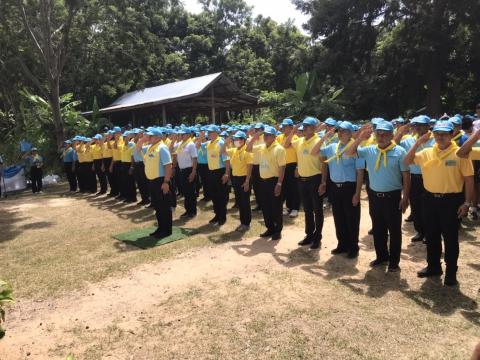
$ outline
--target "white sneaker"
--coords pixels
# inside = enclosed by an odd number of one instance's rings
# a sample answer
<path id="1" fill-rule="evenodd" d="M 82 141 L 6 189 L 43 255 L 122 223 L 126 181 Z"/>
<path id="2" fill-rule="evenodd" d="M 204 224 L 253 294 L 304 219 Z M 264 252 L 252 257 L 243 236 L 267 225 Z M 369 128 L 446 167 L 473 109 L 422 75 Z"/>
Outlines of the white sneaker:
<path id="1" fill-rule="evenodd" d="M 296 218 L 298 215 L 298 210 L 291 210 L 290 214 L 289 215 L 290 218 Z"/>
<path id="2" fill-rule="evenodd" d="M 289 215 L 290 211 L 288 208 L 284 208 L 283 211 L 283 216 L 285 216 Z"/>

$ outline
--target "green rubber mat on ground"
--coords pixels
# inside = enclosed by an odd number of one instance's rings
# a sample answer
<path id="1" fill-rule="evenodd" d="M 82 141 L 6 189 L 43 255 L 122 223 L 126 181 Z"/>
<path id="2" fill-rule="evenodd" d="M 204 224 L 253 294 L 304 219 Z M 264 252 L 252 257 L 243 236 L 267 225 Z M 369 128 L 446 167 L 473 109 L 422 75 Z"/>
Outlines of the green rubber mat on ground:
<path id="1" fill-rule="evenodd" d="M 147 228 L 142 228 L 133 230 L 129 232 L 116 235 L 112 236 L 116 239 L 124 242 L 131 245 L 139 247 L 139 248 L 146 249 L 162 245 L 183 239 L 197 233 L 197 231 L 193 229 L 190 229 L 175 227 L 172 228 L 172 234 L 167 237 L 162 239 L 158 239 L 149 235 L 151 233 L 155 231 L 156 227 L 151 227 Z"/>

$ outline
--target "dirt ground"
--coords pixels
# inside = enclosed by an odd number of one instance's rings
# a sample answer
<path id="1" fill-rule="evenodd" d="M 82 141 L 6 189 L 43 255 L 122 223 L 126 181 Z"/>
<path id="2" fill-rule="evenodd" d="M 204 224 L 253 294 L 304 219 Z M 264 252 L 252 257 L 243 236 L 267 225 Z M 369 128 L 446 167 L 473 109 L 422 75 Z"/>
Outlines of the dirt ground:
<path id="1" fill-rule="evenodd" d="M 232 231 L 238 224 L 238 214 L 229 211 L 229 222 L 219 230 L 205 224 L 211 217 L 211 206 L 202 206 L 200 216 L 186 223 L 176 221 L 180 225 L 198 229 L 200 234 L 178 242 L 147 250 L 140 250 L 116 241 L 112 235 L 137 227 L 152 226 L 152 211 L 116 203 L 112 200 L 64 194 L 64 186 L 47 189 L 47 194 L 38 196 L 23 194 L 0 201 L 0 278 L 10 281 L 14 287 L 17 302 L 7 310 L 7 335 L 0 343 L 0 359 L 65 359 L 70 352 L 77 359 L 446 359 L 467 359 L 480 337 L 480 311 L 478 306 L 480 279 L 480 242 L 475 224 L 466 220 L 461 236 L 459 288 L 444 288 L 440 279 L 426 280 L 416 278 L 416 272 L 425 265 L 425 245 L 410 243 L 411 224 L 404 224 L 404 239 L 400 273 L 387 273 L 385 269 L 369 269 L 368 264 L 374 257 L 372 238 L 366 234 L 370 226 L 366 200 L 363 199 L 360 257 L 355 260 L 329 254 L 336 244 L 332 215 L 327 210 L 322 245 L 320 252 L 298 247 L 297 242 L 303 238 L 303 216 L 286 222 L 282 240 L 276 242 L 259 238 L 261 216 L 256 214 L 252 228 L 243 239 Z M 178 207 L 176 217 L 184 211 Z"/>

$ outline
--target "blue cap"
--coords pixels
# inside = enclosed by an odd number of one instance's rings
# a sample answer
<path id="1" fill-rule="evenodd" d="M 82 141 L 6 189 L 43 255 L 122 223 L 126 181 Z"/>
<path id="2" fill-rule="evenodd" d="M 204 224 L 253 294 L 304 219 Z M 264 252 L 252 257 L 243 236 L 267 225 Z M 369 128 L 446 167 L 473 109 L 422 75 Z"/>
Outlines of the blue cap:
<path id="1" fill-rule="evenodd" d="M 94 137 L 94 139 L 100 140 L 104 138 L 103 137 L 101 134 L 96 134 Z"/>
<path id="2" fill-rule="evenodd" d="M 116 126 L 113 128 L 114 133 L 117 132 L 121 132 L 122 131 L 120 127 Z"/>
<path id="3" fill-rule="evenodd" d="M 33 147 L 32 146 L 31 151 L 37 151 L 39 150 L 35 147 Z"/>
<path id="4" fill-rule="evenodd" d="M 337 126 L 337 121 L 334 119 L 330 117 L 325 120 L 325 124 L 329 125 L 330 126 Z"/>
<path id="5" fill-rule="evenodd" d="M 353 131 L 358 131 L 360 128 L 360 126 L 355 124 L 353 124 L 352 127 L 353 127 Z"/>
<path id="6" fill-rule="evenodd" d="M 303 124 L 302 124 L 298 127 L 298 131 L 303 131 L 304 129 Z"/>
<path id="7" fill-rule="evenodd" d="M 66 144 L 70 144 L 73 142 L 70 140 L 65 140 L 64 143 Z"/>
<path id="8" fill-rule="evenodd" d="M 450 121 L 437 121 L 433 128 L 433 132 L 453 132 L 454 128 L 453 123 Z"/>
<path id="9" fill-rule="evenodd" d="M 126 131 L 121 135 L 124 137 L 131 135 L 132 135 L 132 131 L 126 130 L 128 131 Z"/>
<path id="10" fill-rule="evenodd" d="M 316 126 L 318 124 L 318 120 L 312 117 L 306 117 L 302 122 L 303 125 L 312 126 Z"/>
<path id="11" fill-rule="evenodd" d="M 232 136 L 235 138 L 247 139 L 247 135 L 242 131 L 238 131 Z"/>
<path id="12" fill-rule="evenodd" d="M 371 119 L 371 123 L 374 125 L 378 125 L 380 122 L 384 122 L 385 120 L 385 119 L 377 117 Z"/>
<path id="13" fill-rule="evenodd" d="M 108 130 L 106 133 L 110 135 L 116 134 L 115 133 L 115 131 L 111 130 Z"/>
<path id="14" fill-rule="evenodd" d="M 281 125 L 282 127 L 285 126 L 293 126 L 294 124 L 293 120 L 290 118 L 286 118 L 282 121 Z"/>
<path id="15" fill-rule="evenodd" d="M 448 121 L 452 123 L 452 124 L 457 126 L 462 125 L 462 120 L 461 118 L 457 116 L 454 116 L 448 119 Z"/>
<path id="16" fill-rule="evenodd" d="M 384 120 L 384 121 L 379 122 L 376 126 L 376 131 L 380 130 L 383 131 L 389 131 L 393 132 L 394 130 L 394 129 L 393 125 L 389 122 Z"/>
<path id="17" fill-rule="evenodd" d="M 154 136 L 162 136 L 163 134 L 162 130 L 159 128 L 152 127 L 148 129 L 146 133 L 145 131 L 145 135 Z"/>
<path id="18" fill-rule="evenodd" d="M 254 125 L 254 129 L 261 130 L 259 129 L 264 129 L 265 127 L 266 126 L 262 123 L 257 123 Z"/>
<path id="19" fill-rule="evenodd" d="M 411 121 L 412 124 L 428 125 L 430 123 L 430 119 L 428 116 L 424 115 L 419 115 L 421 116 L 414 117 Z"/>
<path id="20" fill-rule="evenodd" d="M 401 116 L 393 120 L 392 121 L 393 124 L 402 123 L 402 124 L 406 122 L 406 120 L 402 117 Z"/>
<path id="21" fill-rule="evenodd" d="M 354 130 L 353 124 L 348 121 L 343 121 L 338 125 L 339 129 L 347 130 L 353 132 Z"/>
<path id="22" fill-rule="evenodd" d="M 228 137 L 229 135 L 230 134 L 226 131 L 222 131 L 220 134 L 221 137 Z"/>
<path id="23" fill-rule="evenodd" d="M 430 125 L 433 125 L 439 120 L 435 119 L 430 119 L 429 122 Z"/>
<path id="24" fill-rule="evenodd" d="M 277 135 L 277 131 L 274 127 L 270 126 L 268 126 L 268 125 L 264 127 L 264 134 L 267 135 L 272 135 L 276 136 Z"/>
<path id="25" fill-rule="evenodd" d="M 91 138 L 85 137 L 83 139 L 84 142 L 90 142 L 93 140 Z"/>
<path id="26" fill-rule="evenodd" d="M 208 127 L 207 131 L 212 132 L 220 133 L 220 127 L 216 125 L 212 125 L 208 126 Z"/>

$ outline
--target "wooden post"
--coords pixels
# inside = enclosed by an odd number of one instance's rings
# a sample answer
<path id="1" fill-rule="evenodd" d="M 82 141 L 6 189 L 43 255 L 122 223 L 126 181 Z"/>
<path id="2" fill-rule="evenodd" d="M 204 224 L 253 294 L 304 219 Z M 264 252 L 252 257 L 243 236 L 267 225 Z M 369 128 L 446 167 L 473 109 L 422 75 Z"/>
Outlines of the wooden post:
<path id="1" fill-rule="evenodd" d="M 212 124 L 214 124 L 216 123 L 215 114 L 215 104 L 214 99 L 215 101 L 214 94 L 214 89 L 212 86 L 211 91 L 211 118 Z"/>
<path id="2" fill-rule="evenodd" d="M 256 108 L 253 108 L 252 110 L 253 114 L 252 112 L 253 117 L 253 121 L 256 123 L 257 116 L 256 115 Z"/>
<path id="3" fill-rule="evenodd" d="M 166 126 L 167 121 L 166 114 L 166 109 L 165 105 L 162 105 L 162 120 L 163 126 Z"/>
<path id="4" fill-rule="evenodd" d="M 132 122 L 132 128 L 135 128 L 136 126 L 136 121 L 135 112 L 133 111 L 131 112 Z"/>

